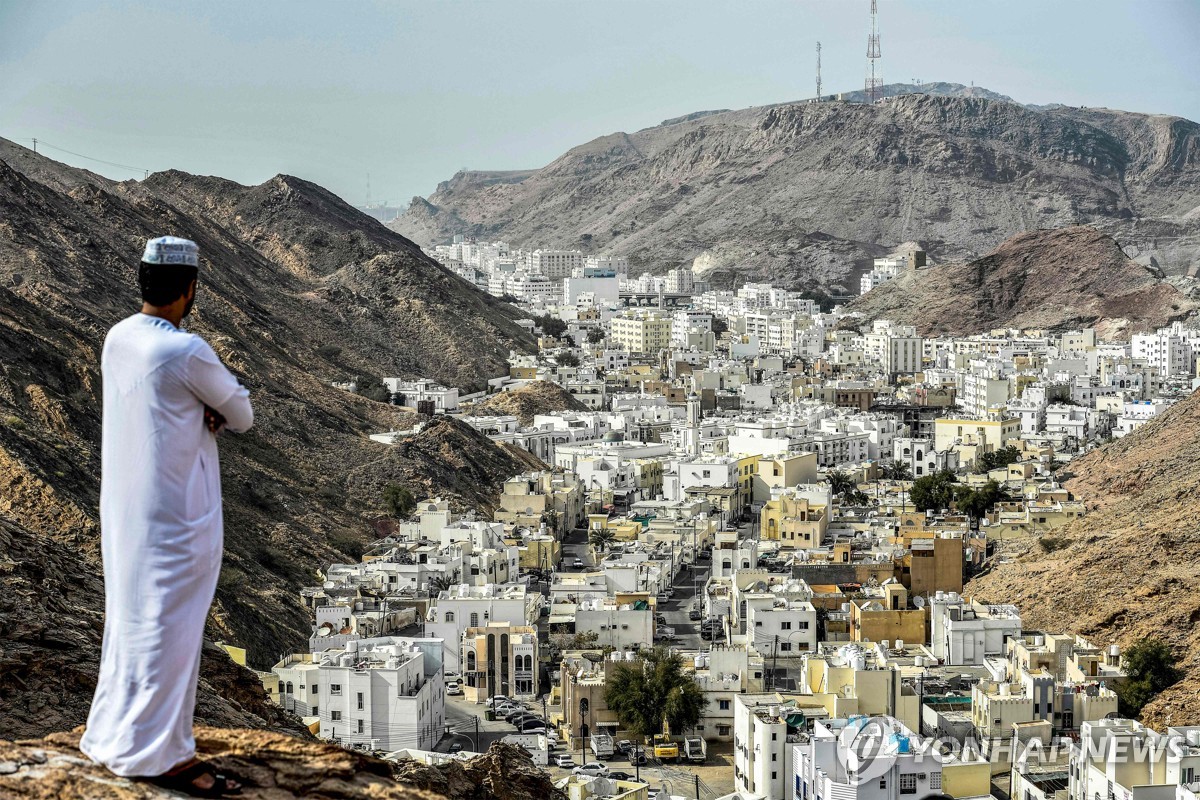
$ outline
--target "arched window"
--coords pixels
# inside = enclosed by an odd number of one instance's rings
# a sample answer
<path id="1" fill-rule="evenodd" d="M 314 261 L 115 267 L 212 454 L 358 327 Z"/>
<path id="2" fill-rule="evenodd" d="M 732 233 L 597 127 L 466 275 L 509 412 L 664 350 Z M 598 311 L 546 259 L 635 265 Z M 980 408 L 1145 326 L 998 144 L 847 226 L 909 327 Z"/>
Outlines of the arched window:
<path id="1" fill-rule="evenodd" d="M 290 695 L 294 693 L 294 687 L 292 682 L 286 682 L 285 689 L 286 694 Z"/>
<path id="2" fill-rule="evenodd" d="M 467 660 L 466 667 L 467 671 L 472 672 L 476 671 L 476 655 L 474 650 L 469 650 L 467 653 Z"/>
<path id="3" fill-rule="evenodd" d="M 446 611 L 444 617 L 444 622 L 449 623 L 453 623 L 455 620 L 455 615 L 453 611 Z"/>
<path id="4" fill-rule="evenodd" d="M 918 461 L 923 460 L 923 451 L 919 449 L 916 452 L 916 458 Z"/>

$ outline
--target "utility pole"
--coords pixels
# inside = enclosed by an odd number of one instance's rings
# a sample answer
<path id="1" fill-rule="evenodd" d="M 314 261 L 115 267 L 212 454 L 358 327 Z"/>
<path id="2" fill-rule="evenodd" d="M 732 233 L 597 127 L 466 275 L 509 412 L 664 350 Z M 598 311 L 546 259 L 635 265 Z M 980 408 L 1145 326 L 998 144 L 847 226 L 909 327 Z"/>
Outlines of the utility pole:
<path id="1" fill-rule="evenodd" d="M 778 633 L 774 637 L 771 676 L 771 689 L 774 690 L 776 684 L 777 660 L 779 637 Z"/>
<path id="2" fill-rule="evenodd" d="M 821 57 L 821 44 L 818 40 L 816 44 L 816 100 L 820 102 L 822 95 Z"/>
<path id="3" fill-rule="evenodd" d="M 38 140 L 35 138 L 32 139 L 33 147 L 33 151 L 36 155 L 37 151 L 37 144 Z"/>
<path id="4" fill-rule="evenodd" d="M 474 715 L 474 724 L 473 747 L 476 753 L 480 752 L 479 747 L 479 742 L 478 738 L 479 734 L 479 717 Z"/>
<path id="5" fill-rule="evenodd" d="M 693 774 L 694 783 L 696 800 L 700 800 L 700 793 L 699 778 L 698 774 Z"/>
<path id="6" fill-rule="evenodd" d="M 877 0 L 871 0 L 870 14 L 871 22 L 867 51 L 868 70 L 865 85 L 866 101 L 872 105 L 881 98 L 882 80 L 882 72 L 878 62 L 881 58 L 880 37 L 878 30 L 878 19 Z"/>

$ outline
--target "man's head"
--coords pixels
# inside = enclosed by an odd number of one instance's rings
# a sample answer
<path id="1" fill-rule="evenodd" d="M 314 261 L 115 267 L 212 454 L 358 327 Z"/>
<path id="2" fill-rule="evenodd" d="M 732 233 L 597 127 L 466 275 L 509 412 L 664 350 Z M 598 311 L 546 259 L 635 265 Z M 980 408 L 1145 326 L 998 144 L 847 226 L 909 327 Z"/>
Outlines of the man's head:
<path id="1" fill-rule="evenodd" d="M 186 317 L 190 312 L 194 302 L 198 269 L 198 246 L 190 240 L 170 236 L 148 240 L 139 268 L 138 280 L 144 305 L 159 309 L 166 309 L 181 306 L 181 317 Z"/>

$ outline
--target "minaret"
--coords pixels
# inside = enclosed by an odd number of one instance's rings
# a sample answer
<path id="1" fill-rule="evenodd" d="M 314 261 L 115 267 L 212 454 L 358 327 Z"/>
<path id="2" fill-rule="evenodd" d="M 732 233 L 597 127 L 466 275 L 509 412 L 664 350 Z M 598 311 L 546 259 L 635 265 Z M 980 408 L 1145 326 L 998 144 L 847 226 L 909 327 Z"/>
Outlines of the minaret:
<path id="1" fill-rule="evenodd" d="M 684 447 L 687 455 L 698 455 L 700 451 L 700 422 L 702 417 L 700 396 L 693 391 L 687 398 L 687 425 L 684 431 Z"/>

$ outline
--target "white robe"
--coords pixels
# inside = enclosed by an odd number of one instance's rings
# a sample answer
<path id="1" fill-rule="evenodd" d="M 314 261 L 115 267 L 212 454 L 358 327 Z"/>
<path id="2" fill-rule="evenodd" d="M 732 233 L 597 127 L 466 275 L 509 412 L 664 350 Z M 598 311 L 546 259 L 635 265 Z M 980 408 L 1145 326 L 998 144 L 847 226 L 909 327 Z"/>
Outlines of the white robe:
<path id="1" fill-rule="evenodd" d="M 102 353 L 103 403 L 100 516 L 106 592 L 106 615 L 99 679 L 80 750 L 121 776 L 154 776 L 194 756 L 192 724 L 203 632 L 219 574 L 223 548 L 222 503 L 216 439 L 204 424 L 204 404 L 223 413 L 229 430 L 244 431 L 252 425 L 253 415 L 247 392 L 200 337 L 175 328 L 169 321 L 139 313 L 115 325 L 107 336 Z"/>

